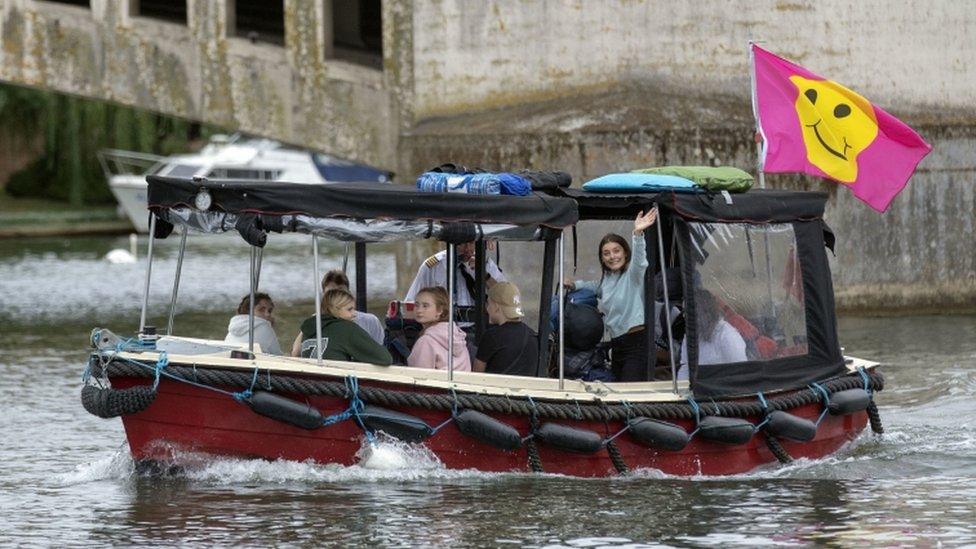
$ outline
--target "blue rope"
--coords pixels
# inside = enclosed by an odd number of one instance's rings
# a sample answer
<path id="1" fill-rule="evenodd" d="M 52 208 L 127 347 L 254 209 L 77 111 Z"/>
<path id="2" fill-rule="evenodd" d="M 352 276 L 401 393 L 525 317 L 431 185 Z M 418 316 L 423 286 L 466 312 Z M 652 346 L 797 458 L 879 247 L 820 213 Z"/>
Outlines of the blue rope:
<path id="1" fill-rule="evenodd" d="M 340 413 L 331 415 L 327 417 L 323 418 L 322 425 L 325 426 L 330 426 L 332 425 L 348 419 L 353 416 L 350 408 Z"/>
<path id="2" fill-rule="evenodd" d="M 536 405 L 534 401 L 530 395 L 526 395 L 528 401 L 532 409 L 531 414 L 531 424 L 534 425 L 537 420 L 537 412 Z M 529 440 L 533 439 L 535 435 L 534 428 L 525 436 L 521 438 L 522 444 Z"/>
<path id="3" fill-rule="evenodd" d="M 214 391 L 228 396 L 233 397 L 235 393 L 222 390 L 212 386 L 206 385 L 189 380 L 168 372 L 160 368 L 159 371 L 159 375 L 200 388 Z M 116 359 L 122 360 L 128 363 L 150 370 L 156 371 L 156 367 L 147 365 L 138 361 L 126 358 L 116 357 Z"/>
<path id="4" fill-rule="evenodd" d="M 872 391 L 870 385 L 870 381 L 868 375 L 863 367 L 858 367 L 857 370 L 861 377 L 863 382 L 864 389 L 869 395 L 872 395 Z"/>
<path id="5" fill-rule="evenodd" d="M 435 434 L 442 428 L 455 419 L 451 416 L 435 427 L 431 429 L 431 435 Z M 427 426 L 427 424 L 421 421 L 425 426 Z"/>
<path id="6" fill-rule="evenodd" d="M 828 404 L 829 406 L 830 399 L 828 391 L 818 383 L 811 383 L 810 387 L 814 394 L 818 394 L 821 396 L 823 404 L 823 410 L 814 425 L 819 426 L 819 425 L 829 411 Z"/>
<path id="7" fill-rule="evenodd" d="M 252 379 L 251 383 L 248 389 L 239 392 L 233 393 L 232 397 L 240 402 L 249 399 L 253 394 L 253 390 L 256 384 L 259 371 L 257 365 L 253 372 Z"/>
<path id="8" fill-rule="evenodd" d="M 602 442 L 602 445 L 605 446 L 621 435 L 625 432 L 630 429 L 630 425 L 625 423 L 624 427 L 616 433 Z"/>
<path id="9" fill-rule="evenodd" d="M 633 416 L 632 415 L 633 411 L 631 406 L 628 401 L 622 399 L 621 403 L 624 407 L 626 412 L 626 418 L 629 419 Z"/>
<path id="10" fill-rule="evenodd" d="M 452 386 L 451 391 L 453 400 L 452 411 L 452 418 L 457 416 L 459 407 L 459 403 L 455 389 Z"/>
<path id="11" fill-rule="evenodd" d="M 361 416 L 364 406 L 358 394 L 358 379 L 354 376 L 348 376 L 345 381 L 348 390 L 350 394 L 350 406 L 349 411 L 356 422 L 363 430 L 369 443 L 372 444 L 375 442 L 375 436 L 366 426 Z"/>
<path id="12" fill-rule="evenodd" d="M 92 363 L 95 358 L 94 355 L 89 358 L 82 376 L 82 381 L 87 385 L 91 377 Z"/>
<path id="13" fill-rule="evenodd" d="M 689 434 L 689 441 L 700 429 L 700 408 L 699 404 L 695 401 L 693 397 L 689 396 L 687 399 L 695 413 L 696 426 L 694 430 Z"/>
<path id="14" fill-rule="evenodd" d="M 768 411 L 768 404 L 764 396 L 761 391 L 756 393 L 760 402 L 764 410 Z"/>
<path id="15" fill-rule="evenodd" d="M 762 407 L 765 412 L 764 419 L 758 424 L 754 426 L 754 432 L 757 432 L 770 421 L 770 413 L 767 402 L 764 396 L 761 391 L 756 393 Z"/>
<path id="16" fill-rule="evenodd" d="M 162 370 L 168 366 L 168 357 L 166 351 L 161 351 L 157 360 L 154 370 L 155 377 L 152 389 L 153 393 L 157 390 L 159 383 Z"/>

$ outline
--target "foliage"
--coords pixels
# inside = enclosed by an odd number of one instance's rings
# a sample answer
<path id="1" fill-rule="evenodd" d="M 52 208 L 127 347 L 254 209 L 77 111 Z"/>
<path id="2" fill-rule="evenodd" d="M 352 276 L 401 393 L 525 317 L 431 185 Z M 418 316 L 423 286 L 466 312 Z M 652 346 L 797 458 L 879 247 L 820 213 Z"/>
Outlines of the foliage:
<path id="1" fill-rule="evenodd" d="M 17 197 L 39 197 L 66 201 L 74 205 L 109 203 L 114 201 L 96 156 L 99 149 L 112 148 L 167 155 L 188 149 L 190 141 L 200 137 L 201 131 L 207 131 L 198 124 L 168 116 L 103 102 L 89 100 L 48 92 L 0 84 L 0 134 L 6 139 L 22 139 L 29 142 L 43 137 L 43 152 L 33 163 L 11 176 L 6 185 L 6 192 Z"/>

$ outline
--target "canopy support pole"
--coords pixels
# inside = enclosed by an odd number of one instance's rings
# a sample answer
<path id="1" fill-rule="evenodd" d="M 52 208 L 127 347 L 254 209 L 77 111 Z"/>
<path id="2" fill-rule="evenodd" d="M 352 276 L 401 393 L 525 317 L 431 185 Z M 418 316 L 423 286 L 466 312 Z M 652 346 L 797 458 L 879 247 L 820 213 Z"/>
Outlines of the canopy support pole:
<path id="1" fill-rule="evenodd" d="M 256 247 L 252 245 L 250 248 L 250 274 L 249 278 L 250 282 L 249 293 L 249 325 L 248 348 L 249 352 L 253 353 L 254 349 L 254 320 L 255 298 L 256 286 L 257 256 Z"/>
<path id="2" fill-rule="evenodd" d="M 321 305 L 322 293 L 319 260 L 319 253 L 317 236 L 313 235 L 312 239 L 313 251 L 313 263 L 314 275 L 313 282 L 315 290 L 315 313 L 316 335 L 316 349 L 317 365 L 322 366 L 322 353 L 323 355 L 322 342 Z"/>
<path id="3" fill-rule="evenodd" d="M 664 248 L 663 247 L 663 231 L 662 227 L 663 221 L 661 217 L 659 208 L 655 206 L 658 212 L 657 229 L 657 237 L 659 257 L 661 265 L 663 297 L 664 307 L 666 322 L 665 324 L 668 337 L 668 351 L 670 363 L 673 390 L 677 395 L 677 370 L 674 355 L 674 340 L 672 331 L 668 283 L 666 269 Z"/>
<path id="4" fill-rule="evenodd" d="M 448 275 L 448 328 L 449 332 L 448 339 L 448 381 L 453 383 L 454 359 L 454 331 L 455 327 L 454 316 L 454 307 L 455 303 L 454 294 L 455 280 L 456 258 L 456 246 L 453 242 L 448 245 L 448 263 L 447 267 Z"/>
<path id="5" fill-rule="evenodd" d="M 257 263 L 256 270 L 255 287 L 259 288 L 260 277 L 262 269 L 263 257 L 263 248 L 258 247 L 257 250 Z"/>
<path id="6" fill-rule="evenodd" d="M 643 335 L 645 346 L 645 368 L 644 381 L 653 381 L 657 360 L 657 354 L 655 334 L 658 318 L 656 314 L 656 282 L 654 266 L 658 264 L 659 255 L 656 249 L 658 242 L 652 236 L 649 231 L 645 230 L 640 237 L 644 239 L 646 258 L 648 265 L 644 272 L 644 322 L 645 328 Z M 663 260 L 658 267 L 659 272 L 664 272 Z M 656 224 L 660 228 L 661 221 L 659 217 Z"/>
<path id="7" fill-rule="evenodd" d="M 563 283 L 564 275 L 564 231 L 561 231 L 558 241 L 558 316 L 559 323 L 558 344 L 559 391 L 564 390 L 564 302 L 565 287 Z"/>
<path id="8" fill-rule="evenodd" d="M 141 313 L 138 333 L 142 334 L 146 325 L 146 321 L 149 297 L 154 247 L 154 237 L 156 225 L 156 215 L 150 212 L 149 240 L 147 254 L 147 268 L 144 289 L 144 298 Z"/>
<path id="9" fill-rule="evenodd" d="M 551 299 L 553 292 L 553 270 L 556 253 L 556 247 L 553 240 L 546 240 L 545 244 L 543 264 L 543 274 L 540 292 L 539 323 L 538 327 L 539 341 L 539 361 L 537 365 L 536 377 L 549 377 L 547 372 L 549 353 L 549 338 L 551 331 L 550 319 Z"/>
<path id="10" fill-rule="evenodd" d="M 484 240 L 478 240 L 475 245 L 475 279 L 476 291 L 474 307 L 475 317 L 475 335 L 476 341 L 480 341 L 485 329 L 485 299 L 486 269 L 485 265 L 486 259 L 486 244 Z"/>
<path id="11" fill-rule="evenodd" d="M 180 244 L 172 292 L 167 325 L 167 335 L 172 335 L 173 326 L 174 322 L 175 308 L 178 294 L 178 290 L 181 277 L 181 270 L 185 252 L 187 233 L 188 229 L 184 224 L 182 231 Z"/>
<path id="12" fill-rule="evenodd" d="M 355 242 L 355 249 L 356 283 L 356 309 L 360 311 L 367 311 L 367 276 L 366 253 L 366 242 Z"/>

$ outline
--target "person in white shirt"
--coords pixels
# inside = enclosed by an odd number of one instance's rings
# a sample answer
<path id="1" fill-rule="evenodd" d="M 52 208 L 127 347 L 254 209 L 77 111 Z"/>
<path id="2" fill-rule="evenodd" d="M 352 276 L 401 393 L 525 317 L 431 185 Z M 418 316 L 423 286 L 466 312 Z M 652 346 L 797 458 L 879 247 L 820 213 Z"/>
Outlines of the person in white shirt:
<path id="1" fill-rule="evenodd" d="M 352 320 L 368 334 L 375 341 L 380 345 L 384 345 L 385 335 L 385 331 L 383 325 L 376 315 L 366 312 L 357 310 Z M 349 291 L 349 280 L 347 275 L 340 269 L 334 269 L 327 272 L 324 276 L 321 283 L 323 295 L 331 289 L 341 289 Z"/>
<path id="2" fill-rule="evenodd" d="M 724 319 L 720 308 L 714 297 L 710 292 L 703 290 L 696 294 L 696 304 L 698 331 L 698 364 L 727 364 L 747 361 L 746 343 L 739 331 Z M 678 379 L 688 379 L 687 354 L 687 345 L 686 341 L 682 343 L 681 368 L 678 373 Z"/>
<path id="3" fill-rule="evenodd" d="M 475 287 L 475 243 L 470 243 L 457 244 L 457 273 L 455 277 L 455 306 L 470 307 L 476 305 L 472 293 Z M 421 265 L 404 299 L 406 301 L 415 301 L 416 295 L 421 289 L 429 287 L 448 287 L 447 265 L 447 250 L 442 250 L 425 260 Z M 506 282 L 506 277 L 492 259 L 486 257 L 485 265 L 486 283 L 488 289 L 498 282 Z M 488 241 L 486 248 L 490 250 L 494 248 L 494 242 Z"/>
<path id="4" fill-rule="evenodd" d="M 259 292 L 255 295 L 254 318 L 254 343 L 258 344 L 264 353 L 278 355 L 282 354 L 279 342 L 274 329 L 275 320 L 273 314 L 275 305 L 267 293 Z M 230 319 L 227 334 L 224 341 L 230 343 L 248 344 L 249 340 L 250 320 L 250 295 L 245 295 L 237 309 L 237 314 Z"/>

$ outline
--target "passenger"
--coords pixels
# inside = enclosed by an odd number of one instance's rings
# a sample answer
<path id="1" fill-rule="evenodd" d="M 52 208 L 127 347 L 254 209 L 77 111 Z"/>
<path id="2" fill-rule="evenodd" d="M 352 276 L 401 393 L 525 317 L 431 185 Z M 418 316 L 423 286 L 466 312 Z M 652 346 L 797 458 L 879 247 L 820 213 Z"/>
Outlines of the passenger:
<path id="1" fill-rule="evenodd" d="M 522 321 L 523 315 L 519 290 L 514 284 L 507 282 L 499 282 L 488 290 L 487 310 L 491 326 L 484 334 L 479 343 L 476 359 L 473 365 L 473 371 L 478 372 L 527 376 L 535 376 L 538 364 L 538 336 Z"/>
<path id="2" fill-rule="evenodd" d="M 455 305 L 462 307 L 469 307 L 475 305 L 474 295 L 476 295 L 475 266 L 475 243 L 463 243 L 456 246 L 457 260 L 457 275 L 455 279 Z M 405 297 L 405 301 L 416 301 L 416 295 L 424 288 L 433 287 L 447 288 L 448 284 L 447 275 L 447 251 L 443 250 L 431 256 L 421 265 Z M 489 289 L 496 283 L 506 281 L 505 276 L 492 259 L 488 258 L 486 253 L 485 269 L 486 275 L 486 284 Z M 486 246 L 488 250 L 494 249 L 494 242 L 488 241 Z"/>
<path id="3" fill-rule="evenodd" d="M 391 355 L 383 346 L 378 344 L 361 328 L 352 321 L 355 316 L 355 299 L 348 291 L 341 289 L 331 289 L 322 296 L 321 332 L 323 348 L 322 358 L 332 360 L 362 362 L 380 365 L 389 365 L 393 362 Z M 291 352 L 292 356 L 314 356 L 313 349 L 317 338 L 314 314 L 302 322 L 300 334 L 295 339 Z"/>
<path id="4" fill-rule="evenodd" d="M 748 361 L 746 350 L 746 342 L 737 329 L 725 320 L 720 306 L 711 292 L 702 290 L 696 293 L 696 321 L 698 328 L 698 365 L 715 364 L 725 364 Z M 688 379 L 687 339 L 682 343 L 681 356 L 681 368 L 678 374 L 678 379 Z"/>
<path id="5" fill-rule="evenodd" d="M 563 283 L 571 289 L 587 289 L 596 292 L 599 298 L 599 309 L 603 312 L 606 329 L 611 339 L 611 367 L 616 381 L 647 381 L 646 365 L 647 355 L 644 330 L 644 274 L 648 264 L 646 255 L 643 231 L 656 223 L 657 209 L 644 213 L 639 213 L 635 219 L 631 247 L 622 236 L 611 233 L 601 239 L 598 250 L 602 273 L 600 281 L 572 281 L 568 279 Z"/>
<path id="6" fill-rule="evenodd" d="M 255 296 L 254 319 L 254 342 L 260 346 L 262 352 L 275 355 L 281 355 L 282 351 L 274 328 L 275 320 L 273 314 L 275 306 L 268 293 L 258 292 Z M 230 343 L 240 343 L 245 344 L 249 343 L 250 313 L 250 295 L 245 295 L 237 308 L 237 314 L 230 319 L 228 326 L 228 331 L 224 341 Z"/>
<path id="7" fill-rule="evenodd" d="M 453 371 L 471 371 L 470 357 L 465 342 L 465 333 L 455 324 L 453 334 L 449 334 L 448 311 L 448 295 L 445 289 L 440 287 L 422 288 L 415 296 L 415 318 L 425 329 L 416 342 L 407 360 L 409 366 L 442 370 L 448 370 L 448 357 L 449 337 L 453 339 Z"/>
<path id="8" fill-rule="evenodd" d="M 384 345 L 385 335 L 384 327 L 377 316 L 367 312 L 356 310 L 353 321 L 370 335 L 370 337 L 380 345 Z M 342 289 L 348 292 L 350 287 L 349 280 L 346 274 L 340 269 L 334 269 L 327 272 L 324 276 L 321 283 L 323 294 L 332 289 Z"/>

